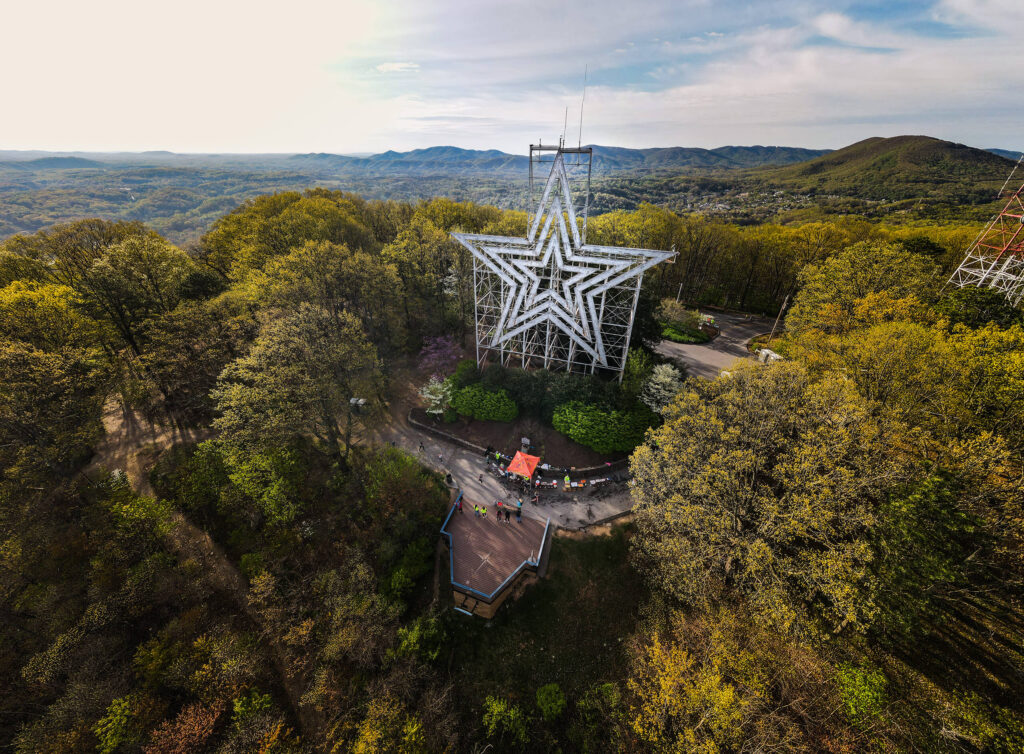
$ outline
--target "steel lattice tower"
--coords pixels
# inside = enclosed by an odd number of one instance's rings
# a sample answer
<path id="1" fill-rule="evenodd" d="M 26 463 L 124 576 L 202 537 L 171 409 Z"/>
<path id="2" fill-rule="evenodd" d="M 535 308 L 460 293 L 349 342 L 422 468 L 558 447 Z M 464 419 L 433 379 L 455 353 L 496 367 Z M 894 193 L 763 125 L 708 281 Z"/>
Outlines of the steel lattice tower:
<path id="1" fill-rule="evenodd" d="M 1024 183 L 1009 198 L 1005 206 L 983 230 L 971 245 L 965 258 L 951 276 L 949 283 L 959 288 L 967 286 L 987 287 L 1002 291 L 1012 305 L 1017 306 L 1024 294 Z"/>
<path id="2" fill-rule="evenodd" d="M 535 194 L 534 167 L 551 166 L 535 211 L 530 218 L 527 236 L 521 238 L 461 233 L 451 234 L 473 254 L 477 358 L 478 365 L 494 360 L 501 365 L 592 373 L 599 368 L 623 375 L 644 271 L 673 258 L 676 252 L 595 245 L 586 243 L 586 225 L 590 188 L 591 149 L 559 147 L 531 146 L 531 195 Z M 583 212 L 578 214 L 574 206 L 569 169 L 574 167 L 583 174 Z"/>

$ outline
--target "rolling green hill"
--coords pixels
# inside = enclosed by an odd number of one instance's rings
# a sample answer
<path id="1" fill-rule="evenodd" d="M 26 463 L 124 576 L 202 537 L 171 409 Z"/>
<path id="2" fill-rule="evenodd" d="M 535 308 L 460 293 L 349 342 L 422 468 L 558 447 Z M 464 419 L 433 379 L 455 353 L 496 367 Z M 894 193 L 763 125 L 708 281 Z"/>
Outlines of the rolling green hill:
<path id="1" fill-rule="evenodd" d="M 766 183 L 805 193 L 889 201 L 935 199 L 963 204 L 980 204 L 993 199 L 1014 165 L 1012 161 L 988 151 L 925 136 L 899 136 L 890 138 L 873 137 L 833 152 L 798 164 L 756 171 L 755 176 Z"/>

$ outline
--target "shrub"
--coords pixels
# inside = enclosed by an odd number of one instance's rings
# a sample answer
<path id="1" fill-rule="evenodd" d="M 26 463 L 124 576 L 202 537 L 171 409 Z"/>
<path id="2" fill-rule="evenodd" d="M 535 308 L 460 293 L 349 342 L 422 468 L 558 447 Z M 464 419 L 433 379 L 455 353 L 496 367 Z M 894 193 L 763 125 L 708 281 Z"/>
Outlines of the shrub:
<path id="1" fill-rule="evenodd" d="M 480 377 L 476 362 L 472 359 L 465 359 L 458 362 L 450 379 L 457 390 L 479 381 Z"/>
<path id="2" fill-rule="evenodd" d="M 259 552 L 250 552 L 242 555 L 240 561 L 240 569 L 247 580 L 251 581 L 259 573 L 266 569 L 263 557 Z"/>
<path id="3" fill-rule="evenodd" d="M 880 717 L 884 708 L 886 679 L 882 672 L 870 666 L 857 666 L 845 664 L 838 668 L 837 681 L 848 719 L 859 727 L 866 727 Z"/>
<path id="4" fill-rule="evenodd" d="M 452 401 L 452 405 L 462 416 L 471 416 L 476 420 L 511 421 L 518 416 L 518 408 L 505 390 L 489 391 L 481 385 L 471 385 L 459 390 L 455 395 Z"/>
<path id="5" fill-rule="evenodd" d="M 254 688 L 249 693 L 233 700 L 233 711 L 232 722 L 236 728 L 241 727 L 248 719 L 271 709 L 272 705 L 270 694 L 262 694 Z"/>
<path id="6" fill-rule="evenodd" d="M 693 331 L 685 330 L 681 330 L 674 326 L 669 324 L 665 324 L 662 329 L 662 338 L 668 340 L 679 343 L 688 344 L 695 344 L 704 343 L 710 340 L 710 336 L 706 333 L 699 329 Z"/>
<path id="7" fill-rule="evenodd" d="M 559 718 L 564 712 L 566 705 L 566 700 L 562 691 L 557 683 L 550 683 L 540 687 L 536 693 L 537 704 L 540 709 L 545 720 L 549 722 L 553 722 Z"/>
<path id="8" fill-rule="evenodd" d="M 579 402 L 572 402 L 558 407 L 554 414 L 552 423 L 555 429 L 579 444 L 589 447 L 600 453 L 629 452 L 642 442 L 645 431 L 655 423 L 656 417 L 647 407 L 638 407 L 628 411 L 611 410 Z"/>
<path id="9" fill-rule="evenodd" d="M 503 737 L 507 735 L 512 743 L 521 745 L 525 744 L 527 739 L 526 718 L 521 709 L 514 704 L 489 695 L 485 700 L 484 707 L 483 724 L 489 737 Z"/>
<path id="10" fill-rule="evenodd" d="M 408 626 L 399 628 L 397 634 L 399 644 L 396 649 L 388 651 L 388 658 L 392 659 L 409 656 L 415 657 L 424 662 L 432 662 L 437 660 L 441 649 L 446 639 L 444 628 L 438 619 L 433 616 L 419 616 Z"/>
<path id="11" fill-rule="evenodd" d="M 420 354 L 420 368 L 426 372 L 433 374 L 442 374 L 447 372 L 458 359 L 460 349 L 454 336 L 444 335 L 443 336 L 431 337 L 426 338 Z"/>

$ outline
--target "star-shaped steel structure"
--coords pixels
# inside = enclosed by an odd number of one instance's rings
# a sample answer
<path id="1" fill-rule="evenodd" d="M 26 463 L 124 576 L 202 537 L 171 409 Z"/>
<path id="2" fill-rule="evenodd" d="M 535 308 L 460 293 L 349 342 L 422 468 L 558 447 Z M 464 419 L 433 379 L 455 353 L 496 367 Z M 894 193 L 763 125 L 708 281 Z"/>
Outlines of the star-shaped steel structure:
<path id="1" fill-rule="evenodd" d="M 524 367 L 534 363 L 547 368 L 564 365 L 570 370 L 591 371 L 598 367 L 620 371 L 624 364 L 643 272 L 673 257 L 675 252 L 593 245 L 581 237 L 562 150 L 556 153 L 544 191 L 525 238 L 459 233 L 451 234 L 473 254 L 476 301 L 478 362 L 485 360 L 488 352 L 497 353 L 504 364 L 519 356 Z"/>

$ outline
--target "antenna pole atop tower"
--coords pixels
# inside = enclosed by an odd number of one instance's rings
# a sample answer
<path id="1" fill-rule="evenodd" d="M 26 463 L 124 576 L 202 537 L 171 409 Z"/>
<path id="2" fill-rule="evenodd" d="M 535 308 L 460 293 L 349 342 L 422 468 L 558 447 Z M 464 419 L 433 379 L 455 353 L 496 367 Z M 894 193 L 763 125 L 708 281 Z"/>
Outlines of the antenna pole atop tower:
<path id="1" fill-rule="evenodd" d="M 578 142 L 578 148 L 581 148 L 582 142 L 582 133 L 583 111 L 584 107 L 588 72 L 589 65 L 585 65 L 585 72 L 583 92 L 581 99 L 579 127 Z"/>

